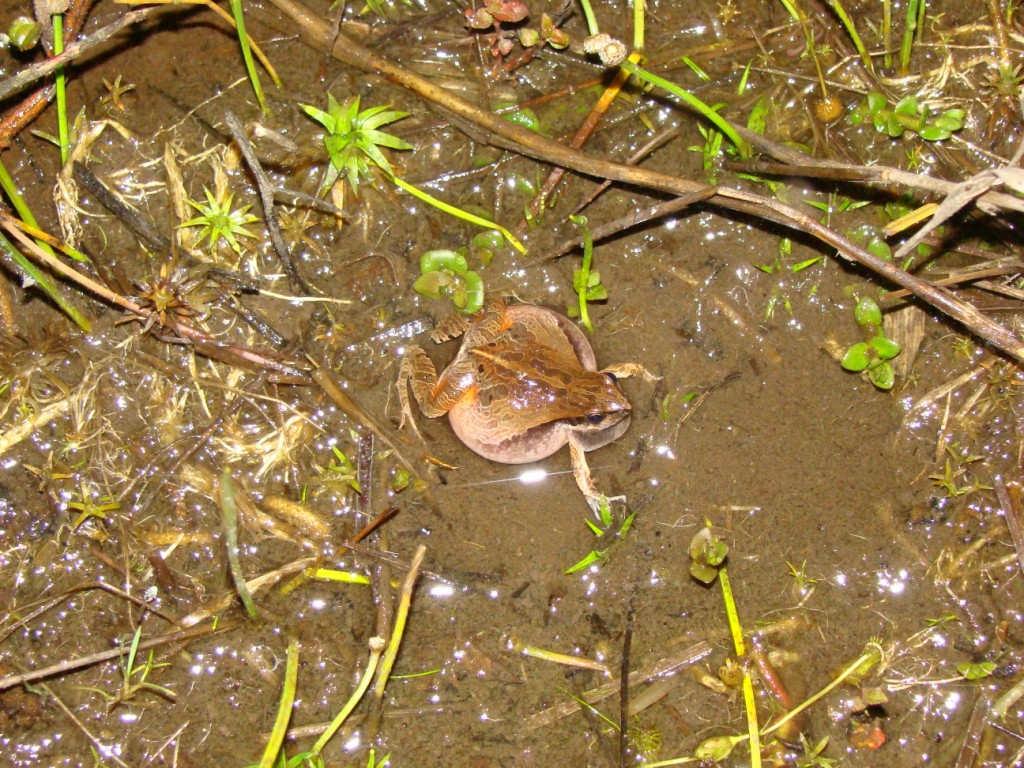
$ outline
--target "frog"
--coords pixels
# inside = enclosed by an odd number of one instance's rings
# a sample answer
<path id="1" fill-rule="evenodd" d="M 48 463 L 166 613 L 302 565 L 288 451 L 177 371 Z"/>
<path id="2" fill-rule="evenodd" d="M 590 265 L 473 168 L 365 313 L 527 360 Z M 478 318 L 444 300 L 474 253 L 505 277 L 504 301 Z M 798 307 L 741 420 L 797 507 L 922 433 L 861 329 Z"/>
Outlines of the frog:
<path id="1" fill-rule="evenodd" d="M 403 356 L 399 377 L 399 398 L 402 414 L 400 428 L 408 424 L 422 440 L 409 402 L 409 389 L 423 414 L 430 419 L 447 415 L 454 433 L 463 444 L 482 457 L 504 464 L 537 463 L 568 445 L 574 477 L 589 507 L 597 514 L 622 497 L 608 497 L 598 490 L 584 455 L 619 439 L 629 428 L 633 407 L 619 386 L 620 379 L 638 374 L 649 380 L 655 378 L 639 363 L 622 363 L 598 369 L 593 348 L 583 331 L 567 317 L 548 307 L 501 298 L 491 300 L 474 316 L 452 315 L 437 325 L 430 338 L 437 344 L 462 336 L 461 345 L 453 360 L 439 374 L 423 347 L 411 345 Z"/>

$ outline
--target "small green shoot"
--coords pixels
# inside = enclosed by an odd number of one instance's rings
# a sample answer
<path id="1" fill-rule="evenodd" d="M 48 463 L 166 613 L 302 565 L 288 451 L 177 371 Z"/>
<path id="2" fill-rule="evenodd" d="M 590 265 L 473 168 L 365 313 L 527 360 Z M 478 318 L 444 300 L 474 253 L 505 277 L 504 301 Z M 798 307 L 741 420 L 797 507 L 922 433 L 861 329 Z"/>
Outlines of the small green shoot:
<path id="1" fill-rule="evenodd" d="M 326 467 L 321 469 L 320 481 L 333 485 L 342 485 L 346 486 L 356 493 L 360 493 L 361 489 L 357 477 L 357 469 L 345 453 L 336 446 L 331 446 L 333 458 Z"/>
<path id="2" fill-rule="evenodd" d="M 587 526 L 596 538 L 612 540 L 607 547 L 593 549 L 576 562 L 562 572 L 567 576 L 584 570 L 593 565 L 602 563 L 607 557 L 611 548 L 611 544 L 622 539 L 628 532 L 635 520 L 636 512 L 628 514 L 613 533 L 614 521 L 609 503 L 602 503 L 599 510 L 600 518 L 600 525 L 589 519 L 584 520 Z"/>
<path id="3" fill-rule="evenodd" d="M 800 736 L 800 742 L 803 754 L 798 757 L 796 764 L 797 768 L 832 768 L 837 765 L 838 761 L 832 758 L 824 757 L 823 752 L 827 747 L 829 740 L 829 735 L 823 737 L 812 745 L 801 731 Z"/>
<path id="4" fill-rule="evenodd" d="M 827 200 L 823 201 L 819 201 L 807 200 L 806 204 L 821 211 L 825 214 L 822 219 L 822 223 L 831 226 L 831 220 L 833 215 L 853 211 L 870 205 L 870 201 L 860 200 L 856 200 L 833 192 L 829 194 Z"/>
<path id="5" fill-rule="evenodd" d="M 702 125 L 697 125 L 698 129 L 704 139 L 703 145 L 692 145 L 687 147 L 688 151 L 700 153 L 702 158 L 702 168 L 709 183 L 714 184 L 717 179 L 717 170 L 716 161 L 722 152 L 723 133 L 713 128 L 707 128 Z"/>
<path id="6" fill-rule="evenodd" d="M 188 198 L 187 203 L 195 209 L 199 215 L 183 222 L 180 227 L 200 227 L 199 242 L 207 238 L 211 252 L 215 252 L 222 242 L 227 244 L 236 254 L 241 255 L 241 245 L 237 238 L 256 238 L 255 234 L 246 228 L 246 225 L 259 221 L 258 217 L 248 213 L 252 205 L 246 205 L 236 209 L 232 208 L 234 193 L 226 189 L 215 194 L 204 186 L 206 204 Z"/>
<path id="7" fill-rule="evenodd" d="M 87 521 L 94 518 L 101 521 L 107 521 L 107 513 L 120 509 L 120 504 L 112 497 L 108 495 L 97 498 L 87 483 L 83 483 L 80 488 L 78 500 L 68 502 L 68 509 L 79 512 L 72 524 L 72 530 L 77 530 Z"/>
<path id="8" fill-rule="evenodd" d="M 859 300 L 854 311 L 856 322 L 869 333 L 868 341 L 855 343 L 847 349 L 841 360 L 842 368 L 852 372 L 863 372 L 875 387 L 881 390 L 891 390 L 895 382 L 894 369 L 889 361 L 896 357 L 901 351 L 900 345 L 883 334 L 881 310 L 873 299 L 865 297 Z"/>
<path id="9" fill-rule="evenodd" d="M 715 580 L 728 554 L 728 546 L 724 541 L 713 534 L 709 523 L 706 520 L 706 525 L 695 534 L 691 540 L 688 550 L 690 559 L 689 573 L 695 579 L 705 585 L 711 585 Z"/>
<path id="10" fill-rule="evenodd" d="M 132 699 L 139 693 L 145 691 L 155 694 L 172 702 L 176 700 L 177 694 L 169 688 L 150 682 L 148 678 L 152 671 L 159 668 L 169 666 L 169 663 L 154 663 L 154 651 L 150 649 L 146 662 L 140 665 L 135 664 L 143 628 L 139 626 L 135 631 L 122 667 L 122 684 L 120 690 L 115 696 L 96 688 L 89 687 L 85 689 L 98 693 L 106 699 L 108 712 L 111 711 L 121 703 Z"/>
<path id="11" fill-rule="evenodd" d="M 300 104 L 303 111 L 325 129 L 324 144 L 330 164 L 321 189 L 326 190 L 332 187 L 340 175 L 344 174 L 346 180 L 353 193 L 357 193 L 359 183 L 370 177 L 371 166 L 376 166 L 390 176 L 394 175 L 391 165 L 381 150 L 382 147 L 398 150 L 412 150 L 412 145 L 400 138 L 379 129 L 409 116 L 406 112 L 389 109 L 387 104 L 360 110 L 360 96 L 356 95 L 341 105 L 328 93 L 327 112 L 310 105 Z"/>
<path id="12" fill-rule="evenodd" d="M 900 72 L 905 75 L 909 72 L 909 65 L 915 34 L 920 37 L 927 5 L 927 0 L 908 0 L 907 4 L 904 31 L 900 48 Z"/>
<path id="13" fill-rule="evenodd" d="M 956 669 L 959 674 L 969 681 L 975 681 L 984 679 L 990 676 L 996 667 L 996 663 L 992 661 L 983 661 L 979 662 L 962 662 L 957 664 Z"/>
<path id="14" fill-rule="evenodd" d="M 967 482 L 960 486 L 959 479 L 962 475 L 967 481 L 967 465 L 985 460 L 984 456 L 971 454 L 966 450 L 959 449 L 958 445 L 946 446 L 947 456 L 944 463 L 943 473 L 928 475 L 934 485 L 943 489 L 949 498 L 954 498 L 967 495 L 982 490 L 991 490 L 992 486 L 980 482 L 976 480 Z"/>
<path id="15" fill-rule="evenodd" d="M 702 68 L 692 59 L 688 56 L 683 55 L 681 58 L 682 63 L 686 65 L 701 81 L 708 81 L 711 79 L 707 72 Z"/>
<path id="16" fill-rule="evenodd" d="M 906 96 L 894 105 L 890 105 L 882 93 L 875 91 L 870 91 L 864 100 L 849 116 L 850 124 L 857 125 L 870 121 L 878 132 L 886 134 L 893 138 L 901 138 L 907 130 L 915 134 L 929 142 L 941 141 L 950 138 L 953 133 L 963 128 L 966 114 L 964 110 L 959 108 L 952 108 L 939 113 L 934 113 L 914 96 Z"/>
<path id="17" fill-rule="evenodd" d="M 261 111 L 265 115 L 269 113 L 262 87 L 252 54 L 249 38 L 246 30 L 243 9 L 242 0 L 229 0 L 229 4 L 234 21 L 247 75 Z"/>
<path id="18" fill-rule="evenodd" d="M 581 215 L 571 215 L 570 219 L 580 231 L 583 241 L 583 253 L 581 266 L 573 271 L 573 286 L 578 298 L 577 309 L 581 324 L 588 332 L 592 332 L 593 328 L 588 311 L 588 303 L 594 301 L 605 301 L 608 297 L 608 291 L 601 282 L 600 273 L 596 270 L 592 270 L 593 246 L 593 241 L 586 217 Z"/>
<path id="19" fill-rule="evenodd" d="M 482 279 L 478 273 L 469 269 L 465 256 L 456 251 L 446 250 L 432 250 L 423 253 L 420 258 L 420 276 L 415 282 L 413 288 L 419 294 L 433 298 L 444 298 L 450 300 L 457 310 L 464 314 L 474 314 L 482 308 L 484 299 L 484 288 Z"/>

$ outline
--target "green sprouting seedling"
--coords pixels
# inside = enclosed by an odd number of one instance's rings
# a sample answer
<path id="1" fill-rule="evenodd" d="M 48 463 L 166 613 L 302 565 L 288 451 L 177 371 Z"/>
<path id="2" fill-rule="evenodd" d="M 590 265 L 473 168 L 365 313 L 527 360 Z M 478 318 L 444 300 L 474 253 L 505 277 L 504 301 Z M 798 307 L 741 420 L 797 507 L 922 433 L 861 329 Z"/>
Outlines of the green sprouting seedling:
<path id="1" fill-rule="evenodd" d="M 305 112 L 325 129 L 324 145 L 331 163 L 321 188 L 326 190 L 333 186 L 338 177 L 343 173 L 353 193 L 357 192 L 360 181 L 369 178 L 372 166 L 376 166 L 392 177 L 392 167 L 380 147 L 401 150 L 409 150 L 413 147 L 402 139 L 378 129 L 407 117 L 409 113 L 389 109 L 387 105 L 380 105 L 360 111 L 360 98 L 357 94 L 341 105 L 328 93 L 327 112 L 306 104 L 300 105 Z"/>
<path id="2" fill-rule="evenodd" d="M 592 549 L 579 560 L 564 570 L 566 576 L 583 570 L 593 564 L 600 563 L 606 559 L 612 544 L 620 540 L 628 533 L 635 519 L 636 512 L 629 513 L 616 528 L 610 505 L 605 498 L 599 507 L 600 525 L 588 518 L 584 522 L 597 539 L 609 544 L 605 547 Z"/>
<path id="3" fill-rule="evenodd" d="M 827 200 L 823 201 L 818 201 L 810 200 L 806 201 L 806 204 L 823 212 L 822 222 L 827 226 L 831 225 L 832 216 L 843 213 L 860 209 L 869 205 L 871 201 L 863 200 L 856 200 L 833 192 L 829 194 Z"/>
<path id="4" fill-rule="evenodd" d="M 723 133 L 713 128 L 706 128 L 698 123 L 698 129 L 705 140 L 703 145 L 691 145 L 687 149 L 692 152 L 700 152 L 702 159 L 702 167 L 709 182 L 714 184 L 717 177 L 716 161 L 722 152 Z"/>
<path id="5" fill-rule="evenodd" d="M 432 298 L 448 298 L 460 313 L 474 314 L 483 306 L 484 288 L 482 279 L 478 273 L 469 269 L 465 256 L 458 252 L 450 250 L 431 250 L 422 254 L 420 260 L 421 275 L 412 286 L 416 292 Z"/>
<path id="6" fill-rule="evenodd" d="M 949 498 L 964 496 L 980 490 L 991 490 L 991 486 L 976 480 L 970 480 L 967 476 L 967 466 L 976 462 L 982 461 L 985 457 L 981 455 L 973 455 L 966 449 L 961 449 L 957 444 L 946 446 L 947 455 L 942 473 L 928 475 L 934 485 L 943 489 Z M 964 483 L 960 484 L 959 479 L 963 475 Z"/>
<path id="7" fill-rule="evenodd" d="M 332 485 L 341 485 L 346 486 L 358 494 L 362 491 L 357 478 L 357 469 L 345 453 L 336 446 L 331 446 L 333 457 L 327 466 L 321 469 L 320 481 Z"/>
<path id="8" fill-rule="evenodd" d="M 570 220 L 580 229 L 583 240 L 583 255 L 581 266 L 573 271 L 573 286 L 578 298 L 578 304 L 576 308 L 581 323 L 589 333 L 593 330 L 588 311 L 588 302 L 605 300 L 609 297 L 607 290 L 601 282 L 600 273 L 596 270 L 592 270 L 593 246 L 593 241 L 586 217 L 581 215 L 571 215 Z"/>
<path id="9" fill-rule="evenodd" d="M 130 700 L 137 694 L 143 691 L 148 691 L 172 702 L 176 700 L 177 693 L 168 688 L 148 681 L 149 674 L 157 668 L 169 666 L 169 663 L 154 663 L 154 652 L 151 648 L 145 662 L 139 665 L 135 664 L 136 657 L 141 639 L 142 627 L 138 626 L 134 634 L 122 667 L 122 683 L 121 688 L 115 695 L 93 687 L 84 688 L 97 693 L 107 700 L 108 711 L 112 710 L 119 704 Z"/>
<path id="10" fill-rule="evenodd" d="M 28 51 L 36 46 L 41 36 L 41 26 L 37 21 L 26 16 L 17 16 L 10 24 L 6 33 L 0 36 L 0 43 L 5 47 L 9 45 L 22 52 Z"/>
<path id="11" fill-rule="evenodd" d="M 107 513 L 120 509 L 120 504 L 111 495 L 106 495 L 97 497 L 88 483 L 83 482 L 80 487 L 78 499 L 68 502 L 68 510 L 75 510 L 78 514 L 72 524 L 72 530 L 77 530 L 87 521 L 93 518 L 102 521 L 107 521 Z"/>
<path id="12" fill-rule="evenodd" d="M 807 740 L 805 735 L 801 732 L 800 737 L 800 742 L 803 754 L 797 758 L 797 768 L 832 768 L 836 765 L 838 761 L 832 758 L 825 757 L 823 753 L 827 746 L 829 741 L 829 735 L 825 736 L 813 744 Z"/>
<path id="13" fill-rule="evenodd" d="M 890 390 L 894 384 L 894 371 L 890 361 L 900 353 L 901 347 L 897 342 L 885 336 L 882 327 L 882 315 L 878 304 L 872 299 L 866 297 L 859 300 L 854 310 L 855 318 L 858 324 L 870 334 L 868 340 L 853 344 L 846 351 L 841 361 L 842 368 L 854 372 L 864 372 L 871 383 L 880 390 Z"/>
<path id="14" fill-rule="evenodd" d="M 709 525 L 705 525 L 692 538 L 688 549 L 690 560 L 689 572 L 692 577 L 706 585 L 712 584 L 718 576 L 719 570 L 728 555 L 728 545 L 722 540 L 713 534 Z"/>
<path id="15" fill-rule="evenodd" d="M 927 141 L 939 141 L 947 139 L 955 132 L 960 130 L 964 127 L 965 111 L 959 108 L 952 108 L 939 113 L 934 113 L 914 96 L 906 96 L 894 105 L 890 105 L 882 93 L 875 91 L 870 91 L 865 99 L 849 116 L 850 124 L 857 125 L 869 120 L 878 132 L 886 134 L 893 138 L 900 138 L 908 130 Z"/>
<path id="16" fill-rule="evenodd" d="M 208 238 L 210 250 L 217 250 L 222 240 L 237 254 L 241 254 L 241 246 L 237 238 L 256 238 L 255 234 L 246 228 L 247 224 L 259 221 L 258 217 L 248 213 L 251 206 L 246 205 L 236 209 L 232 208 L 234 193 L 228 190 L 219 191 L 216 195 L 204 187 L 206 203 L 198 202 L 188 198 L 187 202 L 200 214 L 183 222 L 180 227 L 200 227 L 199 241 Z"/>

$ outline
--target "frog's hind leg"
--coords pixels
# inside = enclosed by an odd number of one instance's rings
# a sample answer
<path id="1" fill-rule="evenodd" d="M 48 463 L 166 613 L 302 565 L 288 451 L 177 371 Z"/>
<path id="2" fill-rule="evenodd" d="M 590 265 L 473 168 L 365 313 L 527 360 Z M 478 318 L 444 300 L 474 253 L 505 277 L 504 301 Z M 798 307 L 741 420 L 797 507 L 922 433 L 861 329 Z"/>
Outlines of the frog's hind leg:
<path id="1" fill-rule="evenodd" d="M 422 348 L 413 346 L 408 349 L 401 363 L 398 384 L 398 396 L 401 408 L 401 417 L 399 426 L 401 430 L 408 424 L 419 439 L 423 440 L 409 402 L 409 390 L 411 386 L 413 395 L 424 415 L 431 418 L 443 415 L 446 410 L 434 404 L 432 394 L 438 381 L 438 377 L 435 366 Z"/>

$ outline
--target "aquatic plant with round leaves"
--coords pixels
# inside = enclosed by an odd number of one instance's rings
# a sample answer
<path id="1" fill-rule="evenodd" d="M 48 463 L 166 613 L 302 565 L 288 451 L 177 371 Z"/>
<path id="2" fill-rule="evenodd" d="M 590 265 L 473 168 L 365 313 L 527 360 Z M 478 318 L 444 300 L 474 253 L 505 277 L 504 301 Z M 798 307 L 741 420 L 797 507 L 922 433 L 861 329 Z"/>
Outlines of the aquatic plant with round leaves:
<path id="1" fill-rule="evenodd" d="M 897 342 L 885 336 L 882 327 L 882 313 L 877 303 L 872 299 L 864 297 L 859 300 L 854 310 L 855 319 L 859 325 L 871 334 L 867 340 L 853 344 L 846 351 L 841 360 L 842 368 L 852 372 L 864 373 L 870 382 L 879 390 L 889 390 L 894 386 L 895 374 L 890 361 L 901 353 L 901 347 Z"/>
<path id="2" fill-rule="evenodd" d="M 906 96 L 894 105 L 890 105 L 884 95 L 876 91 L 870 91 L 863 101 L 850 115 L 849 119 L 853 126 L 870 121 L 878 132 L 886 134 L 893 138 L 901 138 L 905 132 L 909 130 L 927 141 L 940 141 L 950 138 L 953 132 L 960 131 L 964 127 L 965 111 L 959 108 L 948 109 L 940 113 L 934 113 L 914 96 Z"/>
<path id="3" fill-rule="evenodd" d="M 484 288 L 482 279 L 478 273 L 469 269 L 465 256 L 457 251 L 439 249 L 424 252 L 420 258 L 420 276 L 413 285 L 417 293 L 433 298 L 448 298 L 460 313 L 473 314 L 482 308 L 484 297 Z"/>

